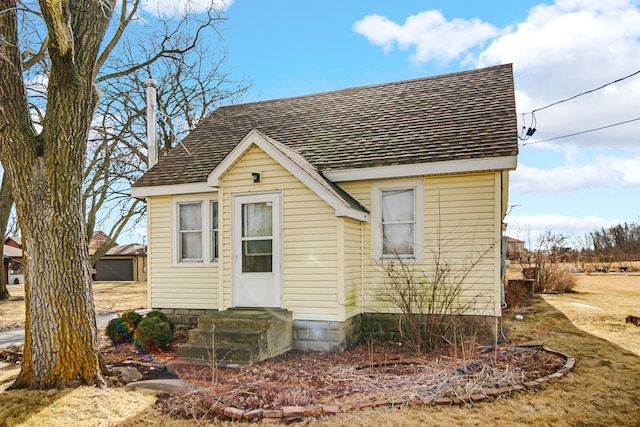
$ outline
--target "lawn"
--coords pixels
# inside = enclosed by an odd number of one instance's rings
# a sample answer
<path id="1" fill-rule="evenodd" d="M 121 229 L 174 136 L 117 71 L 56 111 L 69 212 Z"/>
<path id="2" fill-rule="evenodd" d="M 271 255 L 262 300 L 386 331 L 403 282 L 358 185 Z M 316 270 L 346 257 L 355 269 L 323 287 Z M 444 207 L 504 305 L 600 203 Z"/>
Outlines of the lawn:
<path id="1" fill-rule="evenodd" d="M 464 426 L 487 425 L 511 426 L 532 425 L 577 426 L 611 426 L 640 425 L 640 412 L 637 405 L 640 400 L 640 327 L 623 322 L 628 314 L 640 315 L 640 276 L 611 275 L 595 276 L 579 276 L 576 293 L 532 298 L 515 313 L 523 315 L 523 320 L 505 319 L 504 333 L 514 343 L 539 343 L 576 357 L 577 362 L 574 370 L 562 379 L 545 384 L 541 390 L 522 392 L 493 401 L 458 407 L 411 407 L 368 410 L 328 417 L 312 423 L 319 426 L 388 426 L 459 425 Z M 194 420 L 172 420 L 156 411 L 153 406 L 154 394 L 113 388 L 108 390 L 81 388 L 59 392 L 10 391 L 0 394 L 0 418 L 8 425 L 145 425 L 182 426 L 195 425 Z M 220 422 L 212 425 L 233 425 Z"/>
<path id="2" fill-rule="evenodd" d="M 123 312 L 128 310 L 144 308 L 147 306 L 147 297 L 146 282 L 94 282 L 94 301 L 98 315 L 116 312 Z M 25 318 L 24 289 L 24 285 L 8 285 L 7 287 L 13 299 L 12 301 L 0 301 L 0 330 L 22 326 Z"/>

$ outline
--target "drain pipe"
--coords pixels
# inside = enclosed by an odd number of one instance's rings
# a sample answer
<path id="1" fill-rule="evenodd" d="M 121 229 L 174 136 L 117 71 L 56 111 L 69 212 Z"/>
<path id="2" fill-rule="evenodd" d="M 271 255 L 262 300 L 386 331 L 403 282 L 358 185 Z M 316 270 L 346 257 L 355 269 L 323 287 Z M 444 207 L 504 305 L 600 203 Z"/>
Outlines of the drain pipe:
<path id="1" fill-rule="evenodd" d="M 156 106 L 157 108 L 156 87 L 157 81 L 151 78 L 145 80 L 144 84 L 146 88 L 146 99 L 147 121 L 147 132 L 148 154 L 148 168 L 150 169 L 158 160 L 158 154 L 156 136 Z"/>

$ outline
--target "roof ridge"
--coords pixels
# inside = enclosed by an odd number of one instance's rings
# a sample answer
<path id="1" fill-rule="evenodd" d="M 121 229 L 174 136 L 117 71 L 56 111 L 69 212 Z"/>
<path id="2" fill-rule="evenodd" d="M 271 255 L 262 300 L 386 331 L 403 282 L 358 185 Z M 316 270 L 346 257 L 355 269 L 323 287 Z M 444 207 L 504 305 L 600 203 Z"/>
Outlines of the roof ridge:
<path id="1" fill-rule="evenodd" d="M 512 62 L 506 64 L 502 64 L 468 70 L 463 70 L 437 75 L 412 78 L 396 81 L 349 87 L 299 95 L 261 100 L 220 106 L 214 112 L 218 110 L 242 106 L 245 107 L 257 104 L 263 104 L 272 102 L 276 102 L 326 96 L 329 95 L 383 87 L 386 87 L 424 81 L 437 80 L 454 77 L 459 77 L 459 75 L 489 72 L 494 69 L 512 67 Z"/>

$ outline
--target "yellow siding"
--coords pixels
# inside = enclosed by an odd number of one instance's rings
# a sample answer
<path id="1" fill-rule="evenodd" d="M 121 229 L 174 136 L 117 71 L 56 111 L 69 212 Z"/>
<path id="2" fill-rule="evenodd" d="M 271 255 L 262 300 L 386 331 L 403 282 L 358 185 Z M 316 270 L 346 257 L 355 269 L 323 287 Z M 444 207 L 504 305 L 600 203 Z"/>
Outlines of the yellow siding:
<path id="1" fill-rule="evenodd" d="M 362 249 L 364 224 L 360 222 L 345 218 L 343 218 L 344 228 L 344 249 L 343 253 L 344 267 L 344 298 L 342 302 L 345 314 L 345 318 L 349 318 L 362 312 L 362 287 L 364 271 L 364 266 L 363 247 Z"/>
<path id="2" fill-rule="evenodd" d="M 467 314 L 499 315 L 500 306 L 500 213 L 500 186 L 499 173 L 475 174 L 423 177 L 424 196 L 423 239 L 423 263 L 413 266 L 422 277 L 430 278 L 437 258 L 445 262 L 451 267 L 450 282 L 457 282 L 463 274 L 468 273 L 464 281 L 464 290 L 461 294 L 461 304 L 470 303 L 474 308 Z M 365 223 L 363 227 L 364 255 L 364 270 L 363 311 L 368 312 L 382 312 L 392 309 L 380 301 L 379 290 L 388 283 L 381 263 L 373 259 L 371 249 L 372 223 Z M 372 182 L 343 182 L 342 187 L 370 210 L 372 205 Z M 473 268 L 471 263 L 478 263 Z"/>
<path id="3" fill-rule="evenodd" d="M 282 195 L 283 307 L 293 312 L 294 319 L 342 321 L 362 312 L 381 312 L 394 310 L 380 301 L 379 291 L 386 283 L 382 265 L 372 258 L 372 222 L 363 223 L 347 218 L 336 218 L 334 209 L 260 149 L 253 145 L 222 178 L 222 185 L 219 189 L 220 211 L 220 264 L 185 266 L 172 264 L 173 231 L 172 227 L 174 202 L 171 197 L 151 197 L 148 201 L 149 241 L 149 298 L 151 307 L 224 309 L 232 306 L 231 212 L 232 195 L 267 192 L 278 192 Z M 423 234 L 424 262 L 414 266 L 428 276 L 437 255 L 451 267 L 451 277 L 459 276 L 469 269 L 472 262 L 478 262 L 465 279 L 461 301 L 471 303 L 474 309 L 468 314 L 498 315 L 500 308 L 500 220 L 501 186 L 500 173 L 475 174 L 423 177 Z M 372 206 L 373 180 L 339 184 L 369 210 Z M 261 183 L 253 183 L 251 172 L 261 172 Z M 203 196 L 194 195 L 194 201 Z"/>
<path id="4" fill-rule="evenodd" d="M 293 312 L 294 319 L 323 320 L 335 320 L 340 317 L 337 292 L 338 276 L 337 218 L 335 214 L 335 210 L 259 148 L 254 145 L 246 152 L 222 179 L 223 213 L 223 258 L 224 307 L 232 307 L 231 224 L 229 220 L 231 213 L 232 195 L 263 192 L 278 192 L 282 193 L 283 235 L 283 279 L 284 307 Z M 251 172 L 261 172 L 261 183 L 253 183 Z"/>
<path id="5" fill-rule="evenodd" d="M 149 250 L 148 257 L 148 273 L 149 305 L 153 308 L 175 308 L 218 309 L 218 267 L 213 265 L 203 266 L 177 266 L 172 264 L 172 249 L 173 237 L 172 233 L 173 205 L 171 197 L 149 197 L 147 204 L 147 220 L 150 225 L 148 239 Z M 193 200 L 200 200 L 203 195 L 193 195 Z"/>

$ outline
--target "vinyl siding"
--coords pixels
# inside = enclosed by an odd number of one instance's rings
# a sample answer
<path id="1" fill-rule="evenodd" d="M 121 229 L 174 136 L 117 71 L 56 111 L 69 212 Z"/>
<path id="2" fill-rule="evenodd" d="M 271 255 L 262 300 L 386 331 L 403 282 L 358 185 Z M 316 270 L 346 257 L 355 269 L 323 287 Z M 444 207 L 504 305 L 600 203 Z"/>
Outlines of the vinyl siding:
<path id="1" fill-rule="evenodd" d="M 188 266 L 183 265 L 177 266 L 173 264 L 172 255 L 172 245 L 174 240 L 172 224 L 174 220 L 174 204 L 171 197 L 149 197 L 147 203 L 147 210 L 149 229 L 148 233 L 149 305 L 153 308 L 179 308 L 212 309 L 218 308 L 218 266 L 213 264 Z M 185 199 L 202 200 L 202 195 L 181 196 L 181 200 Z"/>
<path id="2" fill-rule="evenodd" d="M 360 222 L 344 218 L 344 249 L 343 253 L 344 271 L 343 275 L 344 281 L 344 301 L 342 302 L 346 319 L 362 312 L 362 286 L 364 270 L 363 265 L 362 231 L 364 228 L 364 224 Z"/>
<path id="3" fill-rule="evenodd" d="M 500 239 L 501 233 L 500 220 L 500 173 L 481 173 L 423 177 L 423 263 L 412 265 L 420 276 L 430 277 L 438 257 L 450 266 L 449 282 L 455 282 L 467 272 L 459 302 L 463 305 L 472 305 L 469 314 L 500 315 Z M 376 312 L 393 311 L 393 308 L 381 302 L 379 297 L 380 289 L 388 283 L 383 269 L 384 263 L 374 260 L 372 256 L 372 223 L 365 223 L 363 227 L 364 255 L 363 308 L 365 312 Z M 365 206 L 372 208 L 372 182 L 343 182 L 342 187 Z"/>
<path id="4" fill-rule="evenodd" d="M 253 145 L 222 178 L 222 188 L 206 197 L 218 197 L 220 204 L 220 264 L 186 266 L 172 264 L 173 212 L 176 200 L 169 197 L 152 197 L 148 199 L 149 243 L 149 306 L 156 308 L 203 308 L 224 309 L 232 306 L 231 205 L 233 195 L 267 192 L 280 192 L 282 199 L 282 252 L 283 307 L 293 312 L 294 319 L 342 321 L 362 312 L 381 312 L 394 310 L 380 301 L 379 292 L 386 283 L 383 265 L 372 258 L 372 222 L 361 223 L 348 218 L 336 217 L 335 210 L 260 149 Z M 421 178 L 423 186 L 423 263 L 413 266 L 429 277 L 437 253 L 451 268 L 451 277 L 461 276 L 469 267 L 471 262 L 477 262 L 464 281 L 464 290 L 460 298 L 461 304 L 470 303 L 473 307 L 469 314 L 500 315 L 500 253 L 501 187 L 500 172 L 433 176 Z M 339 184 L 364 206 L 372 209 L 373 181 L 357 181 Z M 261 173 L 261 183 L 253 183 L 251 172 Z M 199 200 L 203 195 L 193 195 L 193 200 Z M 182 201 L 190 196 L 179 196 Z"/>

